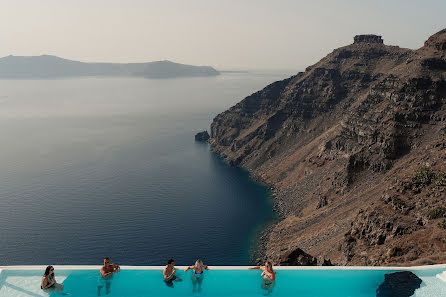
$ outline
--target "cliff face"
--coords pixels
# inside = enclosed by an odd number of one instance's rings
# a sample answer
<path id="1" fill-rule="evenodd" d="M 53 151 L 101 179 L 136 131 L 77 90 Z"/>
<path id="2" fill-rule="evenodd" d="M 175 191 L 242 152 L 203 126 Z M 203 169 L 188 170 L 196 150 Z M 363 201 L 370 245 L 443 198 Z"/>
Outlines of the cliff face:
<path id="1" fill-rule="evenodd" d="M 266 254 L 277 263 L 296 262 L 285 258 L 300 248 L 311 255 L 331 259 L 332 264 L 369 265 L 432 263 L 446 261 L 446 204 L 445 200 L 446 166 L 446 29 L 428 38 L 423 48 L 412 50 L 384 45 L 380 36 L 370 35 L 356 36 L 353 44 L 337 49 L 314 65 L 292 77 L 276 82 L 249 96 L 233 107 L 217 116 L 211 126 L 211 143 L 214 150 L 222 155 L 230 164 L 248 169 L 255 176 L 274 187 L 274 200 L 276 209 L 283 219 L 275 226 L 269 237 Z"/>

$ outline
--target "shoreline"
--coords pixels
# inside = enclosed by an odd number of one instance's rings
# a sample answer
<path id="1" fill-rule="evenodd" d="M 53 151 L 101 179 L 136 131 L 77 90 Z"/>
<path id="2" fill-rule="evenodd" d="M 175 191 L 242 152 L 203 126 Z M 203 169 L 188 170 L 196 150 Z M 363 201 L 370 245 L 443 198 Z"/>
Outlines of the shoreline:
<path id="1" fill-rule="evenodd" d="M 280 221 L 285 220 L 285 211 L 282 204 L 277 196 L 277 190 L 274 186 L 267 183 L 262 179 L 251 171 L 252 170 L 247 170 L 249 174 L 250 179 L 254 182 L 270 190 L 267 198 L 269 199 L 272 205 L 272 211 L 277 217 L 272 221 L 266 224 L 258 234 L 255 242 L 256 246 L 252 251 L 250 256 L 253 261 L 256 265 L 263 265 L 269 258 L 267 255 L 267 245 L 269 241 L 269 237 L 271 233 Z M 279 265 L 279 263 L 272 263 L 275 265 Z M 245 170 L 243 167 L 239 167 Z"/>
<path id="2" fill-rule="evenodd" d="M 267 183 L 261 178 L 253 172 L 253 171 L 240 166 L 233 166 L 242 169 L 246 171 L 250 180 L 255 183 L 258 184 L 268 190 L 268 194 L 266 198 L 270 201 L 272 208 L 271 210 L 276 217 L 271 221 L 264 224 L 259 231 L 254 240 L 255 245 L 249 252 L 250 260 L 257 265 L 263 265 L 269 258 L 266 253 L 267 251 L 267 245 L 269 241 L 269 237 L 271 233 L 277 225 L 279 223 L 286 218 L 286 213 L 290 211 L 286 209 L 284 202 L 277 196 L 278 189 L 273 185 Z M 210 144 L 211 151 L 217 154 L 228 166 L 232 166 L 217 151 L 213 150 L 213 146 Z M 279 266 L 279 263 L 274 263 L 275 266 Z"/>
<path id="3" fill-rule="evenodd" d="M 272 205 L 271 212 L 277 216 L 269 222 L 265 222 L 263 225 L 259 226 L 259 230 L 253 239 L 254 246 L 249 248 L 249 260 L 256 265 L 262 265 L 270 258 L 266 256 L 267 246 L 269 239 L 269 235 L 280 221 L 286 218 L 285 214 L 287 211 L 282 200 L 279 199 L 277 194 L 278 190 L 275 186 L 267 183 L 252 171 L 243 167 L 231 165 L 219 152 L 215 150 L 213 145 L 207 141 L 211 152 L 216 154 L 218 158 L 228 166 L 238 168 L 247 172 L 250 181 L 259 185 L 268 190 L 267 198 Z M 278 265 L 275 262 L 274 265 Z"/>

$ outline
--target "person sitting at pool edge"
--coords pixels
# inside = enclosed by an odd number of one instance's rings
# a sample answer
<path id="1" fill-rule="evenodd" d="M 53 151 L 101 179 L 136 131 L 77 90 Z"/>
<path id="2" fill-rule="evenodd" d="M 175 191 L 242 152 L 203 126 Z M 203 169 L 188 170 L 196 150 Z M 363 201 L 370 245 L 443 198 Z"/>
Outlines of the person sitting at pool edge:
<path id="1" fill-rule="evenodd" d="M 268 260 L 267 262 L 266 260 L 265 266 L 259 266 L 248 268 L 249 269 L 259 269 L 263 271 L 261 275 L 262 277 L 262 286 L 261 284 L 262 289 L 268 291 L 264 294 L 267 295 L 271 294 L 275 283 L 275 275 L 276 273 L 274 272 L 272 262 Z"/>
<path id="2" fill-rule="evenodd" d="M 163 271 L 164 280 L 167 286 L 172 288 L 174 287 L 173 282 L 174 281 L 182 281 L 182 279 L 176 276 L 176 270 L 174 266 L 175 264 L 173 259 L 168 259 L 167 264 Z"/>
<path id="3" fill-rule="evenodd" d="M 54 267 L 52 266 L 47 266 L 47 267 L 42 278 L 41 285 L 41 289 L 48 290 L 53 290 L 62 291 L 64 287 L 64 285 L 56 282 L 54 272 Z"/>
<path id="4" fill-rule="evenodd" d="M 195 265 L 187 267 L 184 272 L 186 272 L 191 269 L 193 270 L 192 276 L 191 278 L 193 286 L 193 292 L 195 292 L 197 284 L 198 284 L 198 292 L 202 291 L 201 290 L 202 283 L 204 276 L 204 270 L 209 270 L 208 266 L 203 264 L 202 260 L 198 259 L 195 263 Z"/>
<path id="5" fill-rule="evenodd" d="M 118 265 L 110 263 L 110 258 L 106 257 L 103 262 L 104 265 L 101 267 L 100 272 L 100 283 L 98 286 L 98 296 L 100 296 L 102 287 L 103 287 L 105 283 L 106 291 L 107 296 L 110 292 L 110 288 L 112 276 L 115 272 L 116 273 L 120 272 L 120 268 Z"/>

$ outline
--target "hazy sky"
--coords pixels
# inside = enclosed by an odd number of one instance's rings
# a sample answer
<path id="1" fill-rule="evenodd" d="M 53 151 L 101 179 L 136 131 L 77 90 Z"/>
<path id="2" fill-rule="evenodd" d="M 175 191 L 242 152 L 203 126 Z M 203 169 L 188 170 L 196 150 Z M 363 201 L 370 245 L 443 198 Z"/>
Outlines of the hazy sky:
<path id="1" fill-rule="evenodd" d="M 300 70 L 317 61 L 335 48 L 352 43 L 353 35 L 367 33 L 382 35 L 385 43 L 410 48 L 419 48 L 429 36 L 446 27 L 446 0 L 334 0 L 330 1 L 244 0 L 167 0 L 161 1 L 119 0 L 0 0 L 0 56 L 12 55 L 31 55 L 50 54 L 81 61 L 137 62 L 169 59 L 176 62 L 200 65 L 210 65 L 220 69 L 244 69 L 251 68 Z"/>

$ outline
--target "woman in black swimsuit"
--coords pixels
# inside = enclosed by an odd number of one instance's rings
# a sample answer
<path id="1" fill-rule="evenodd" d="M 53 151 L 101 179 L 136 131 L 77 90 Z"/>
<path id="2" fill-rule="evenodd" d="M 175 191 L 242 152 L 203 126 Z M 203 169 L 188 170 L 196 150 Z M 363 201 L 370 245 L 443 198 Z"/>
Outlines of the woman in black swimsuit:
<path id="1" fill-rule="evenodd" d="M 56 282 L 54 272 L 54 267 L 52 266 L 47 266 L 47 267 L 42 278 L 41 287 L 41 289 L 47 290 L 51 289 L 52 290 L 62 291 L 64 287 L 64 285 Z"/>

